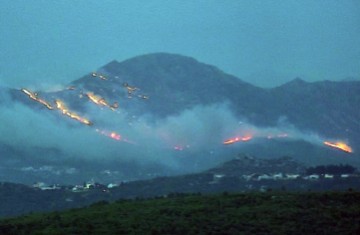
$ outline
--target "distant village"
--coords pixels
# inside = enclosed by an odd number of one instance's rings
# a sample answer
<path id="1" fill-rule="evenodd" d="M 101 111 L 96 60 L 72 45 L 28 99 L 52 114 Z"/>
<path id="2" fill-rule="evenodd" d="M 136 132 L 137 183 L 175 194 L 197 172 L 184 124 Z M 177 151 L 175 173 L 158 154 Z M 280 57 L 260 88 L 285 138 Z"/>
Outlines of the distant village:
<path id="1" fill-rule="evenodd" d="M 360 174 L 356 173 L 346 174 L 303 174 L 305 175 L 297 174 L 278 173 L 268 174 L 260 174 L 255 173 L 251 174 L 245 174 L 238 178 L 245 182 L 258 182 L 260 181 L 265 183 L 267 181 L 289 181 L 302 180 L 311 181 L 326 180 L 341 179 L 360 178 Z M 56 185 L 48 185 L 42 182 L 38 182 L 32 185 L 32 187 L 41 190 L 65 190 L 70 191 L 75 193 L 80 192 L 84 192 L 92 190 L 100 190 L 103 192 L 107 192 L 111 189 L 119 187 L 131 182 L 123 181 L 119 183 L 114 183 L 104 184 L 98 183 L 93 180 L 91 180 L 82 184 L 70 186 Z M 212 180 L 207 183 L 210 184 L 220 184 L 223 179 L 227 178 L 226 174 L 213 174 Z"/>

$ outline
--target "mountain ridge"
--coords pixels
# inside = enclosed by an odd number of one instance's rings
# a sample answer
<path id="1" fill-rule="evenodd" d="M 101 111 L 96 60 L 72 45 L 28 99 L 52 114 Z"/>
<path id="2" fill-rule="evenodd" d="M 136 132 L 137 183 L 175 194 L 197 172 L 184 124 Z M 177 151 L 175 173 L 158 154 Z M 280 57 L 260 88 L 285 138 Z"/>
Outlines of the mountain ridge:
<path id="1" fill-rule="evenodd" d="M 120 125 L 125 125 L 124 129 L 118 130 L 129 134 L 133 124 L 139 121 L 148 121 L 147 125 L 159 124 L 172 120 L 177 121 L 166 127 L 171 134 L 196 135 L 197 131 L 216 117 L 222 119 L 223 112 L 237 121 L 228 124 L 234 129 L 244 126 L 252 131 L 276 129 L 284 127 L 300 134 L 301 139 L 316 134 L 318 143 L 311 143 L 313 139 L 300 141 L 310 141 L 309 144 L 294 142 L 287 144 L 287 139 L 275 145 L 281 149 L 276 154 L 296 155 L 298 160 L 303 155 L 307 163 L 319 155 L 323 161 L 329 161 L 320 140 L 325 139 L 332 141 L 342 140 L 353 146 L 354 152 L 343 160 L 359 164 L 357 149 L 360 144 L 360 82 L 333 82 L 327 81 L 310 83 L 298 78 L 282 86 L 270 89 L 263 89 L 252 85 L 222 71 L 214 66 L 205 64 L 189 57 L 165 53 L 156 53 L 136 57 L 120 62 L 114 60 L 74 81 L 65 88 L 55 92 L 32 91 L 50 103 L 55 111 L 49 111 L 47 107 L 33 100 L 21 90 L 8 89 L 11 99 L 5 104 L 11 107 L 14 101 L 19 101 L 29 107 L 34 108 L 38 114 L 50 113 L 60 122 L 68 122 L 70 126 L 83 126 L 65 116 L 56 107 L 55 100 L 62 100 L 73 112 L 95 119 L 95 124 L 91 127 L 99 133 L 101 128 L 108 128 L 111 132 L 113 127 L 106 124 L 116 118 L 119 112 L 127 116 Z M 191 148 L 187 151 L 187 145 L 196 146 L 192 143 L 186 143 L 181 146 L 173 146 L 173 141 L 166 142 L 166 148 L 161 154 L 174 156 L 183 164 L 206 164 L 212 161 L 217 162 L 228 159 L 245 149 L 255 155 L 255 151 L 249 151 L 250 147 L 262 152 L 260 157 L 273 156 L 270 146 L 277 142 L 270 142 L 264 135 L 262 140 L 253 140 L 246 149 L 245 143 L 240 143 L 229 146 L 223 146 L 221 138 L 229 138 L 233 136 L 224 137 L 217 133 L 219 126 L 211 127 L 212 132 L 201 138 L 208 139 L 212 136 L 219 136 L 216 144 L 211 142 L 204 146 L 203 152 L 192 152 Z M 203 118 L 201 112 L 190 117 L 199 118 L 195 125 L 176 132 L 176 128 L 185 122 L 179 122 L 184 115 L 199 109 L 199 107 L 212 107 L 226 103 L 226 109 L 217 109 Z M 105 106 L 96 107 L 88 97 L 90 93 L 95 94 L 98 101 L 106 101 Z M 20 157 L 10 151 L 2 151 L 13 159 L 27 159 L 25 155 Z M 227 118 L 216 122 L 226 126 Z M 345 156 L 345 153 L 338 154 L 334 152 L 334 156 Z M 118 103 L 119 108 L 115 108 L 114 103 Z M 178 152 L 173 155 L 174 147 Z M 0 103 L 7 99 L 0 98 Z M 141 149 L 135 146 L 130 148 Z M 35 156 L 39 153 L 30 153 Z M 220 156 L 215 157 L 214 152 Z M 55 164 L 51 162 L 43 164 Z M 142 152 L 137 155 L 146 154 Z"/>
<path id="2" fill-rule="evenodd" d="M 360 117 L 360 82 L 355 81 L 347 82 L 337 82 L 327 81 L 310 83 L 298 78 L 278 87 L 269 89 L 263 89 L 242 81 L 234 76 L 225 73 L 213 66 L 201 63 L 190 57 L 166 53 L 154 53 L 135 57 L 121 62 L 113 60 L 97 70 L 106 77 L 107 81 L 96 79 L 90 73 L 69 84 L 79 88 L 81 93 L 90 91 L 114 102 L 119 100 L 120 104 L 131 113 L 138 115 L 148 113 L 157 117 L 163 118 L 181 113 L 183 110 L 190 109 L 198 105 L 207 105 L 223 103 L 227 103 L 236 116 L 244 118 L 255 125 L 264 126 L 277 126 L 279 119 L 285 119 L 288 123 L 306 131 L 314 131 L 326 136 L 333 136 L 340 139 L 348 138 L 356 144 L 360 144 L 360 127 L 359 123 Z M 78 108 L 83 108 L 83 102 L 77 98 L 78 92 L 65 90 L 53 93 L 43 93 L 45 97 L 53 97 L 58 96 Z M 137 102 L 136 104 L 128 99 L 136 96 L 128 98 L 124 84 L 138 88 L 138 97 L 150 97 L 144 102 Z M 12 90 L 13 97 L 29 104 L 25 97 Z"/>

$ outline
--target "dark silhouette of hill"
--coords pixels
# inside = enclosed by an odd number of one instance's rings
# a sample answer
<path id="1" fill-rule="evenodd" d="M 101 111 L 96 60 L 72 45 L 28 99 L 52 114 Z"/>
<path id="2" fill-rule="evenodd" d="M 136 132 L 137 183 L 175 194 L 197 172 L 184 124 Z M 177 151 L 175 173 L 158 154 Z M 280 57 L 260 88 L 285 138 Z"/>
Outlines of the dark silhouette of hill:
<path id="1" fill-rule="evenodd" d="M 0 220 L 0 234 L 7 234 L 152 234 L 320 234 L 358 234 L 360 218 L 358 213 L 360 197 L 359 193 L 350 192 L 344 193 L 302 193 L 296 194 L 267 192 L 269 193 L 234 194 L 224 193 L 220 195 L 203 196 L 199 195 L 176 194 L 170 195 L 166 198 L 157 198 L 149 200 L 121 200 L 115 203 L 99 202 L 85 208 L 61 212 L 56 212 L 44 214 L 37 214 L 10 219 Z"/>
<path id="2" fill-rule="evenodd" d="M 358 144 L 360 136 L 359 134 L 360 102 L 360 82 L 337 82 L 327 81 L 308 83 L 300 79 L 296 79 L 284 85 L 270 90 L 270 92 L 276 101 L 274 110 L 278 109 L 288 120 L 300 129 L 315 130 L 326 136 L 335 136 L 339 138 L 347 138 L 352 140 Z"/>
<path id="3" fill-rule="evenodd" d="M 305 166 L 288 157 L 273 159 L 261 159 L 246 155 L 243 155 L 205 171 L 199 173 L 167 177 L 158 177 L 147 180 L 141 180 L 126 182 L 120 182 L 117 186 L 109 188 L 105 185 L 96 183 L 89 189 L 76 191 L 72 191 L 73 186 L 59 185 L 57 189 L 51 189 L 41 190 L 40 188 L 18 184 L 0 182 L 0 217 L 7 217 L 27 214 L 31 212 L 37 212 L 56 211 L 86 206 L 101 200 L 114 201 L 121 199 L 127 199 L 161 197 L 165 195 L 175 195 L 187 193 L 192 193 L 211 194 L 225 192 L 248 192 L 281 191 L 301 192 L 312 191 L 345 191 L 349 189 L 356 191 L 360 191 L 359 177 L 356 172 L 353 176 L 349 176 L 345 178 L 337 175 L 332 178 L 324 178 L 325 174 L 333 172 L 332 169 L 350 169 L 353 174 L 356 169 L 349 166 L 336 165 L 322 166 L 305 169 Z M 315 180 L 307 179 L 305 171 L 309 171 L 312 175 L 316 169 L 321 169 L 322 176 Z M 275 177 L 275 174 L 277 178 L 260 179 L 257 177 Z M 296 178 L 289 179 L 287 175 L 291 175 Z"/>

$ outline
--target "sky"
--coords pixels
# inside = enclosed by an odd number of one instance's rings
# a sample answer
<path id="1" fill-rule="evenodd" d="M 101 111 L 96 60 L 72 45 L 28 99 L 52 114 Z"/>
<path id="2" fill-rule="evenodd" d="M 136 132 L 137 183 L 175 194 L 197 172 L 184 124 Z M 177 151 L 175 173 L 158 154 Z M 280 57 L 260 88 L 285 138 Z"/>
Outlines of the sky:
<path id="1" fill-rule="evenodd" d="M 56 85 L 66 84 L 90 72 L 115 59 L 121 61 L 139 55 L 157 52 L 169 52 L 193 57 L 201 62 L 214 65 L 227 73 L 237 76 L 242 80 L 263 87 L 274 87 L 298 77 L 310 82 L 322 80 L 341 80 L 349 77 L 360 78 L 360 1 L 356 0 L 282 0 L 227 0 L 223 1 L 205 0 L 188 1 L 166 0 L 147 1 L 143 0 L 127 1 L 64 0 L 60 1 L 36 0 L 2 0 L 0 12 L 0 86 L 20 87 L 29 86 L 42 89 Z"/>

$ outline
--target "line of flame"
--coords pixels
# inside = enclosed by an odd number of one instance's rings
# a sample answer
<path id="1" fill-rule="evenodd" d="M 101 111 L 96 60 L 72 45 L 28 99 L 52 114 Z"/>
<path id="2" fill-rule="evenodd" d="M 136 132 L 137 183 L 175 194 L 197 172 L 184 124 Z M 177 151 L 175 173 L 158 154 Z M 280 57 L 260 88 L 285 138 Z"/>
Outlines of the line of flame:
<path id="1" fill-rule="evenodd" d="M 92 122 L 85 118 L 81 117 L 77 114 L 73 112 L 70 111 L 64 103 L 60 100 L 55 100 L 56 105 L 59 110 L 61 110 L 62 113 L 67 116 L 84 124 L 88 125 L 92 125 Z"/>
<path id="2" fill-rule="evenodd" d="M 30 98 L 40 103 L 48 108 L 48 109 L 53 110 L 53 107 L 46 101 L 38 97 L 37 96 L 36 94 L 27 89 L 23 88 L 20 90 L 25 93 L 25 94 L 29 96 L 29 98 Z"/>
<path id="3" fill-rule="evenodd" d="M 348 153 L 352 153 L 353 151 L 351 147 L 343 142 L 334 142 L 324 141 L 323 143 L 327 146 L 329 146 L 343 151 Z"/>

